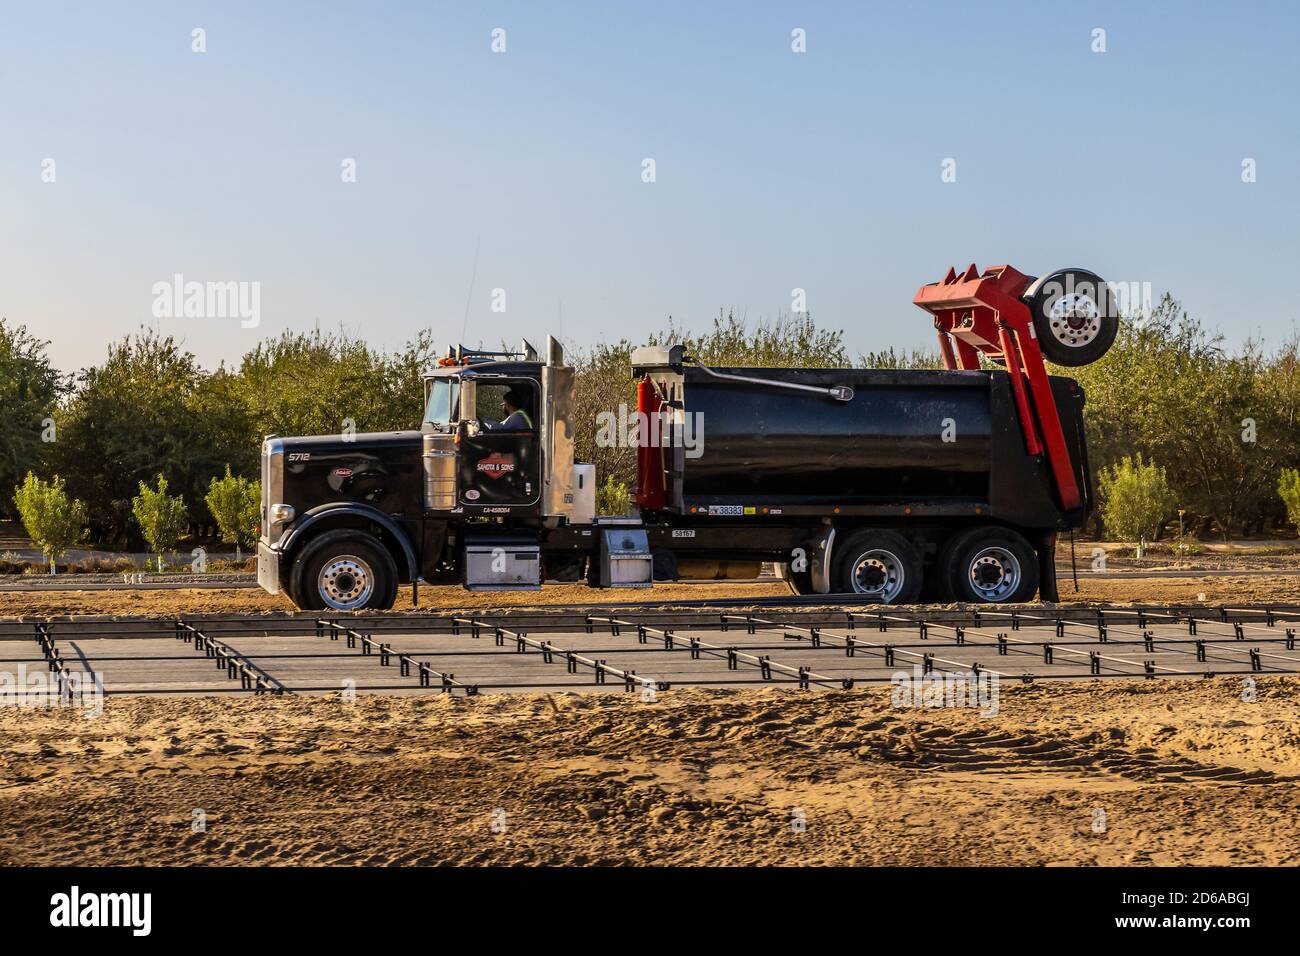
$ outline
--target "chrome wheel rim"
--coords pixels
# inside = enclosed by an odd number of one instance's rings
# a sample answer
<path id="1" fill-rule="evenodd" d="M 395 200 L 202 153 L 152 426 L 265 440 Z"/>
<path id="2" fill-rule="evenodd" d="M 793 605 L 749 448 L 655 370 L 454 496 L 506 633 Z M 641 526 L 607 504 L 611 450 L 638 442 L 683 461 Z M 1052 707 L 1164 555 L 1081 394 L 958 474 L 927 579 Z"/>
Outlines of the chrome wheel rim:
<path id="1" fill-rule="evenodd" d="M 894 553 L 881 549 L 873 549 L 860 555 L 853 565 L 851 575 L 851 582 L 854 593 L 877 596 L 879 603 L 893 603 L 902 592 L 905 584 L 905 572 L 902 560 Z"/>
<path id="2" fill-rule="evenodd" d="M 338 610 L 347 610 L 364 606 L 374 592 L 374 574 L 368 562 L 354 555 L 341 555 L 326 563 L 318 576 L 318 588 L 321 598 L 328 607 Z"/>
<path id="3" fill-rule="evenodd" d="M 1070 292 L 1062 295 L 1053 303 L 1048 314 L 1049 327 L 1054 338 L 1068 347 L 1075 348 L 1086 346 L 1097 337 L 1101 330 L 1101 312 L 1092 296 L 1084 293 Z"/>
<path id="4" fill-rule="evenodd" d="M 999 602 L 1007 599 L 1015 592 L 1022 578 L 1022 572 L 1019 560 L 1011 551 L 1001 547 L 989 547 L 980 551 L 972 558 L 968 570 L 968 578 L 974 593 L 986 602 Z"/>

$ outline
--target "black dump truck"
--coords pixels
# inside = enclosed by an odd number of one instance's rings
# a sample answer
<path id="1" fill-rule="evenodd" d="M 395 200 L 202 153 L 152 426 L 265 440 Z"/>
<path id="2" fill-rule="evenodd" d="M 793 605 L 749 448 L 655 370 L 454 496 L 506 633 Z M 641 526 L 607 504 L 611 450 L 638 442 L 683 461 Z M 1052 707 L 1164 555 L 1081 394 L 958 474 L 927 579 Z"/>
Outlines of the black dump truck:
<path id="1" fill-rule="evenodd" d="M 1072 379 L 1046 375 L 1042 353 L 1064 365 L 1094 359 L 1114 338 L 1116 319 L 1100 279 L 1082 270 L 1065 270 L 1038 281 L 1005 266 L 980 272 L 974 267 L 922 288 L 915 301 L 933 315 L 947 369 L 939 370 L 707 368 L 678 345 L 641 347 L 631 353 L 637 407 L 620 416 L 614 395 L 603 440 L 631 443 L 637 458 L 636 515 L 597 516 L 595 468 L 574 460 L 574 373 L 553 338 L 541 356 L 526 341 L 516 354 L 455 349 L 425 376 L 425 410 L 419 430 L 354 435 L 266 438 L 262 448 L 262 529 L 258 549 L 258 583 L 272 594 L 284 590 L 299 608 L 346 610 L 391 607 L 401 583 L 440 583 L 459 583 L 471 590 L 538 589 L 547 581 L 586 581 L 594 587 L 652 587 L 653 581 L 754 576 L 762 562 L 773 562 L 795 593 L 851 593 L 886 604 L 935 599 L 993 603 L 1056 599 L 1054 547 L 1058 533 L 1082 526 L 1093 504 L 1083 425 L 1084 393 Z"/>

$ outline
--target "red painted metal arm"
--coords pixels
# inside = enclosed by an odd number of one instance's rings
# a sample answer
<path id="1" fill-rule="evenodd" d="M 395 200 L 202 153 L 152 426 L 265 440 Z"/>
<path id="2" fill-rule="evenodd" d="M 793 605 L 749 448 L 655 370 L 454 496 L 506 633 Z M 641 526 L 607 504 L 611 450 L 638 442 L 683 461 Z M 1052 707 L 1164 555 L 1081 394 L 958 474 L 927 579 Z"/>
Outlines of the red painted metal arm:
<path id="1" fill-rule="evenodd" d="M 1008 265 L 996 266 L 981 272 L 972 264 L 960 275 L 952 268 L 942 281 L 921 287 L 913 302 L 933 315 L 946 369 L 978 370 L 980 354 L 1005 361 L 1027 451 L 1035 456 L 1046 453 L 1057 493 L 1063 508 L 1068 511 L 1081 507 L 1082 499 L 1074 468 L 1070 458 L 1042 355 L 1037 342 L 1029 309 L 1020 299 L 1033 280 Z"/>

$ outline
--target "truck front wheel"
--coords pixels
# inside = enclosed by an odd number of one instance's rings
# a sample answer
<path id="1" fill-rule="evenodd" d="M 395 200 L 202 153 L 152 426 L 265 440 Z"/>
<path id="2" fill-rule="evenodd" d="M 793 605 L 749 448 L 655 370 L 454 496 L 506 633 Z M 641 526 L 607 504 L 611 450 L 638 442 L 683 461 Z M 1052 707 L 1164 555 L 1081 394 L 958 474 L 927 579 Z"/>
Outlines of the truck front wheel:
<path id="1" fill-rule="evenodd" d="M 871 598 L 882 604 L 914 603 L 921 591 L 922 563 L 916 548 L 905 538 L 896 532 L 878 529 L 867 529 L 854 534 L 837 548 L 832 571 L 835 590 L 841 593 L 851 593 Z"/>
<path id="2" fill-rule="evenodd" d="M 1039 583 L 1039 564 L 1035 551 L 1024 537 L 1011 529 L 988 526 L 961 531 L 948 541 L 941 552 L 940 569 L 954 601 L 973 603 L 1019 603 L 1031 601 L 1037 592 Z"/>
<path id="3" fill-rule="evenodd" d="M 389 552 L 371 536 L 351 530 L 329 531 L 309 543 L 295 563 L 294 572 L 297 577 L 294 596 L 304 610 L 330 610 L 347 611 L 391 608 L 396 598 L 397 569 Z"/>

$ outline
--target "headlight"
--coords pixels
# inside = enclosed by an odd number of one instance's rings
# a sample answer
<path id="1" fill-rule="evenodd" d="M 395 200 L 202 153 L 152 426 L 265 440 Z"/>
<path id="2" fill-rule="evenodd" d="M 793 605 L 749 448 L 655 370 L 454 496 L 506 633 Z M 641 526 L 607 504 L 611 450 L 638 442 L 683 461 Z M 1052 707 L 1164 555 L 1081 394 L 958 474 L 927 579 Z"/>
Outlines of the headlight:
<path id="1" fill-rule="evenodd" d="M 295 516 L 295 509 L 290 505 L 281 503 L 271 504 L 270 511 L 271 520 L 275 523 L 287 523 L 292 521 Z"/>

